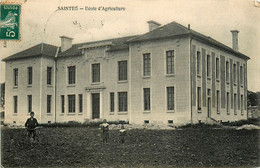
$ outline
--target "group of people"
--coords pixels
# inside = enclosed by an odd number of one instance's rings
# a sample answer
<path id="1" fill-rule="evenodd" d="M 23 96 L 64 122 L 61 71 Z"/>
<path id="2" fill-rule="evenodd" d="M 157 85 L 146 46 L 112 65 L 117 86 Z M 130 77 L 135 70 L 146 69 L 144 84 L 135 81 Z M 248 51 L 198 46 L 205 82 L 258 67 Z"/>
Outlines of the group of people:
<path id="1" fill-rule="evenodd" d="M 102 130 L 102 138 L 104 143 L 107 143 L 109 138 L 109 125 L 106 120 L 107 119 L 104 119 L 102 124 L 100 126 Z M 122 124 L 120 131 L 119 129 L 119 131 L 120 143 L 124 143 L 125 141 L 126 130 Z"/>
<path id="2" fill-rule="evenodd" d="M 34 141 L 36 138 L 36 127 L 39 125 L 37 120 L 38 119 L 34 118 L 34 112 L 30 112 L 30 118 L 28 118 L 25 124 L 25 126 L 27 129 L 27 133 L 28 137 L 33 139 Z M 101 123 L 100 127 L 102 131 L 102 135 L 103 143 L 107 143 L 109 138 L 109 125 L 106 120 L 107 119 L 104 119 L 102 125 Z M 124 143 L 125 141 L 126 130 L 122 124 L 120 131 L 119 129 L 119 131 L 120 143 Z"/>

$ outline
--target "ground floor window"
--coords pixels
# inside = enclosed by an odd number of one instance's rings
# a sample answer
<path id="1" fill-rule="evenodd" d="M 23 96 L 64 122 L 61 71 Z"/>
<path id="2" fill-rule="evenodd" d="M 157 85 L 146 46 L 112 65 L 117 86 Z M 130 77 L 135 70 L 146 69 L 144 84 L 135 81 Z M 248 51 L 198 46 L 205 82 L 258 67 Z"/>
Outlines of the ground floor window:
<path id="1" fill-rule="evenodd" d="M 220 93 L 218 89 L 217 91 L 217 95 L 216 93 L 217 99 L 217 113 L 221 112 L 220 111 Z"/>
<path id="2" fill-rule="evenodd" d="M 229 92 L 227 92 L 226 102 L 227 104 L 226 109 L 227 107 L 227 114 L 231 113 L 230 112 L 230 108 L 229 99 L 230 99 Z"/>
<path id="3" fill-rule="evenodd" d="M 110 112 L 114 112 L 114 92 L 111 92 L 110 95 Z"/>
<path id="4" fill-rule="evenodd" d="M 75 95 L 68 95 L 68 113 L 75 113 Z"/>
<path id="5" fill-rule="evenodd" d="M 52 96 L 51 95 L 47 95 L 47 113 L 51 113 L 51 100 Z"/>
<path id="6" fill-rule="evenodd" d="M 237 115 L 237 96 L 238 95 L 234 94 L 234 115 Z"/>
<path id="7" fill-rule="evenodd" d="M 174 87 L 167 87 L 167 110 L 174 110 Z"/>
<path id="8" fill-rule="evenodd" d="M 128 107 L 127 102 L 127 92 L 119 92 L 118 95 L 119 108 L 119 112 L 123 112 L 127 111 L 127 105 Z"/>
<path id="9" fill-rule="evenodd" d="M 61 95 L 61 113 L 64 113 L 65 111 L 65 96 L 63 95 Z"/>
<path id="10" fill-rule="evenodd" d="M 18 111 L 18 96 L 13 96 L 13 99 L 14 103 L 13 101 L 14 105 L 14 113 L 17 113 Z"/>
<path id="11" fill-rule="evenodd" d="M 82 113 L 83 111 L 83 95 L 81 94 L 79 94 L 79 113 Z"/>
<path id="12" fill-rule="evenodd" d="M 197 90 L 197 101 L 198 111 L 201 111 L 201 87 L 198 87 Z"/>
<path id="13" fill-rule="evenodd" d="M 144 97 L 144 109 L 145 111 L 149 111 L 150 109 L 150 88 L 145 88 L 143 89 Z"/>
<path id="14" fill-rule="evenodd" d="M 244 102 L 243 98 L 244 100 L 243 95 L 241 95 L 241 115 L 243 115 L 244 114 L 243 109 L 243 102 L 244 104 L 243 100 Z"/>
<path id="15" fill-rule="evenodd" d="M 27 95 L 28 103 L 28 112 L 29 114 L 32 110 L 32 95 Z"/>

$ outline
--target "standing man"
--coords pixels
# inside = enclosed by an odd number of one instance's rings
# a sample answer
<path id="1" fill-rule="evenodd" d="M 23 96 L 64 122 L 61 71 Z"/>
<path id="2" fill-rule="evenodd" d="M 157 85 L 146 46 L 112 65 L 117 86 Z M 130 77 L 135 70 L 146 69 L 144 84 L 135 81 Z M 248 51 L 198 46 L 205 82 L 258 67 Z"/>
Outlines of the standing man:
<path id="1" fill-rule="evenodd" d="M 26 124 L 25 122 L 25 127 L 27 127 L 27 131 L 28 135 L 31 139 L 32 136 L 33 140 L 35 140 L 36 134 L 36 130 L 35 128 L 39 125 L 36 118 L 34 118 L 34 112 L 30 112 L 30 115 L 31 117 L 27 119 Z"/>

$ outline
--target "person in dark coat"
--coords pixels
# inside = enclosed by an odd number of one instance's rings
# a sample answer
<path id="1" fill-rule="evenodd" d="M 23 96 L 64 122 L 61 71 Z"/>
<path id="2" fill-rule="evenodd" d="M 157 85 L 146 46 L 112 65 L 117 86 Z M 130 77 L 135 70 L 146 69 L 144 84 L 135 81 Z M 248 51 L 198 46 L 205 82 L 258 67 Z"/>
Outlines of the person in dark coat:
<path id="1" fill-rule="evenodd" d="M 124 143 L 125 142 L 126 130 L 124 127 L 124 125 L 122 125 L 120 130 L 119 131 L 120 143 Z"/>
<path id="2" fill-rule="evenodd" d="M 102 133 L 103 142 L 107 143 L 109 136 L 109 125 L 106 120 L 107 119 L 104 119 L 102 124 L 100 126 L 102 130 L 102 132 L 103 134 Z"/>
<path id="3" fill-rule="evenodd" d="M 31 138 L 32 137 L 35 141 L 36 134 L 36 130 L 35 128 L 39 125 L 37 120 L 38 119 L 34 118 L 34 112 L 30 112 L 30 115 L 31 117 L 27 119 L 26 124 L 25 122 L 25 126 L 27 129 L 28 136 Z"/>

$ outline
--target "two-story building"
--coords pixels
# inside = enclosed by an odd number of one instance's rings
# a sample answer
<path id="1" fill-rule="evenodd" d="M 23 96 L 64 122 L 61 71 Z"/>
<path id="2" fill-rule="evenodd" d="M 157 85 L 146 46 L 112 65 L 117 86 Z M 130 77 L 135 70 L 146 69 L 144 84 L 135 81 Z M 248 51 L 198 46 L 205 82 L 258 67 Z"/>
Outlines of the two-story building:
<path id="1" fill-rule="evenodd" d="M 140 35 L 76 44 L 72 44 L 73 39 L 65 36 L 61 37 L 61 47 L 45 44 L 40 44 L 3 59 L 6 63 L 6 115 L 5 122 L 13 124 L 23 124 L 28 116 L 30 111 L 34 111 L 39 122 L 46 123 L 75 121 L 82 122 L 94 119 L 105 119 L 109 121 L 122 120 L 140 124 L 145 123 L 158 123 L 181 124 L 203 122 L 210 120 L 232 121 L 236 120 L 247 119 L 247 61 L 249 57 L 238 51 L 238 30 L 232 31 L 233 41 L 233 49 L 211 38 L 175 22 L 162 26 L 154 21 L 148 21 L 149 32 Z"/>

